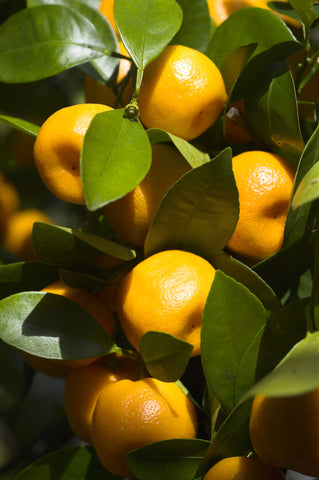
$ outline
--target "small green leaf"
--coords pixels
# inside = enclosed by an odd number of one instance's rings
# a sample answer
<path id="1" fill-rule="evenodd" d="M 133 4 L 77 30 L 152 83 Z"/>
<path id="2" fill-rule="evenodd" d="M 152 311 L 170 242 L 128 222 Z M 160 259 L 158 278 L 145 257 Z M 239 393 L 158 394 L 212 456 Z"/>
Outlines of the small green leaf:
<path id="1" fill-rule="evenodd" d="M 303 178 L 300 183 L 294 195 L 292 202 L 292 208 L 294 209 L 298 208 L 319 198 L 319 162 L 316 162 L 310 169 Z"/>
<path id="2" fill-rule="evenodd" d="M 174 439 L 172 440 L 166 440 L 146 445 L 130 452 L 126 456 L 130 468 L 139 480 L 193 480 L 198 466 L 203 456 L 209 445 L 209 442 L 201 439 Z"/>
<path id="3" fill-rule="evenodd" d="M 174 37 L 171 44 L 178 45 L 184 45 L 202 52 L 205 53 L 211 34 L 211 25 L 208 7 L 206 0 L 197 0 L 195 3 L 188 0 L 176 0 L 182 9 L 183 13 L 183 20 L 181 28 Z"/>
<path id="4" fill-rule="evenodd" d="M 237 190 L 232 170 L 231 150 L 227 148 L 216 156 L 213 160 L 187 173 L 177 182 L 171 188 L 163 198 L 152 222 L 145 241 L 145 255 L 151 255 L 158 251 L 173 248 L 189 250 L 206 258 L 211 258 L 220 251 L 231 237 L 238 219 L 239 210 Z"/>
<path id="5" fill-rule="evenodd" d="M 76 303 L 61 295 L 44 292 L 22 292 L 5 298 L 0 301 L 0 336 L 3 341 L 14 347 L 42 357 L 54 359 L 79 359 L 105 355 L 111 351 L 114 346 L 113 342 L 101 325 L 85 310 Z"/>
<path id="6" fill-rule="evenodd" d="M 175 146 L 185 158 L 193 169 L 204 164 L 210 161 L 210 157 L 207 153 L 200 150 L 187 141 L 170 133 L 160 129 L 153 128 L 147 130 L 147 134 L 149 138 L 152 145 L 159 143 L 166 142 L 172 142 Z"/>
<path id="7" fill-rule="evenodd" d="M 92 446 L 80 445 L 82 446 L 73 446 L 60 449 L 43 456 L 39 458 L 29 465 L 16 476 L 14 480 L 71 480 L 90 480 L 94 478 L 96 480 L 121 480 L 121 477 L 116 476 L 109 473 L 103 467 L 98 459 Z"/>
<path id="8" fill-rule="evenodd" d="M 319 332 L 308 333 L 305 338 L 300 341 L 291 349 L 274 370 L 260 380 L 244 395 L 243 400 L 248 399 L 260 394 L 274 397 L 299 395 L 313 390 L 319 386 Z"/>
<path id="9" fill-rule="evenodd" d="M 237 403 L 242 396 L 255 382 L 260 343 L 268 315 L 261 302 L 245 287 L 220 271 L 217 271 L 206 302 L 202 319 L 201 342 L 201 354 L 203 368 L 208 386 L 223 405 L 230 409 Z"/>
<path id="10" fill-rule="evenodd" d="M 139 350 L 147 369 L 152 376 L 166 382 L 173 382 L 179 380 L 183 374 L 188 363 L 193 347 L 192 345 L 166 333 L 154 331 L 149 331 L 144 334 L 141 339 L 139 345 Z"/>
<path id="11" fill-rule="evenodd" d="M 37 136 L 38 132 L 39 132 L 40 128 L 39 126 L 32 123 L 24 120 L 20 118 L 4 115 L 0 115 L 0 122 L 1 122 L 13 128 L 22 132 L 33 136 Z"/>
<path id="12" fill-rule="evenodd" d="M 92 23 L 84 17 L 75 11 L 60 5 L 43 5 L 33 8 L 24 9 L 8 18 L 0 27 L 0 81 L 10 83 L 22 83 L 35 81 L 52 76 L 72 67 L 104 55 L 105 46 Z"/>
<path id="13" fill-rule="evenodd" d="M 81 156 L 81 171 L 84 193 L 88 209 L 95 210 L 104 206 L 108 203 L 122 197 L 131 191 L 143 180 L 151 165 L 151 146 L 145 130 L 137 119 L 131 120 L 126 117 L 124 108 L 100 113 L 95 116 L 91 122 L 84 139 Z"/>
<path id="14" fill-rule="evenodd" d="M 114 0 L 114 15 L 117 26 L 126 49 L 130 55 L 138 69 L 142 70 L 153 60 L 157 57 L 168 44 L 181 26 L 183 15 L 182 10 L 175 0 L 134 0 Z"/>

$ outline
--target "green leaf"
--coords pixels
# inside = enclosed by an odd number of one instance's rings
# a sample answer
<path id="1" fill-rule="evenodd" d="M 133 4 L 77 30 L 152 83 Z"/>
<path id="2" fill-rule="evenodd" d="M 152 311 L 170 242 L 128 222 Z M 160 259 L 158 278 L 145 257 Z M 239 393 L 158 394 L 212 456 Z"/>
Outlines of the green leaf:
<path id="1" fill-rule="evenodd" d="M 313 187 L 306 186 L 307 182 L 303 183 L 306 175 L 308 174 L 309 170 L 317 164 L 319 160 L 319 128 L 318 126 L 309 139 L 301 156 L 295 178 L 291 202 L 286 221 L 283 248 L 287 247 L 301 239 L 311 228 L 311 200 L 304 202 L 303 199 L 308 197 Z M 305 187 L 306 189 L 306 196 L 304 196 Z M 297 196 L 297 205 L 296 202 L 296 194 Z"/>
<path id="2" fill-rule="evenodd" d="M 317 17 L 317 15 L 313 8 L 313 3 L 318 3 L 313 0 L 303 0 L 303 2 L 300 2 L 300 0 L 289 0 L 289 2 L 292 6 L 305 26 L 308 31 L 310 27 Z"/>
<path id="3" fill-rule="evenodd" d="M 39 290 L 59 279 L 58 271 L 56 267 L 45 265 L 38 262 L 18 262 L 0 266 L 0 299 L 4 298 L 10 295 L 28 290 Z"/>
<path id="4" fill-rule="evenodd" d="M 130 55 L 138 69 L 142 70 L 161 53 L 181 27 L 183 15 L 182 10 L 175 0 L 143 0 L 114 0 L 114 15 L 117 26 L 126 49 Z"/>
<path id="5" fill-rule="evenodd" d="M 84 139 L 81 156 L 81 171 L 84 193 L 88 209 L 95 210 L 125 195 L 135 188 L 143 179 L 149 170 L 151 163 L 151 145 L 144 129 L 139 121 L 126 118 L 124 108 L 100 113 L 95 116 L 91 122 Z"/>
<path id="6" fill-rule="evenodd" d="M 152 222 L 145 241 L 145 252 L 147 256 L 161 250 L 172 249 L 180 249 L 189 250 L 206 258 L 211 258 L 223 248 L 231 237 L 237 223 L 239 211 L 238 194 L 232 170 L 231 148 L 227 148 L 216 156 L 213 160 L 185 174 L 179 181 L 175 183 L 163 198 Z"/>
<path id="7" fill-rule="evenodd" d="M 189 360 L 193 347 L 192 345 L 173 336 L 162 332 L 150 331 L 144 334 L 141 339 L 139 345 L 139 350 L 147 369 L 152 376 L 166 382 L 174 382 L 180 379 L 184 372 Z"/>
<path id="8" fill-rule="evenodd" d="M 73 446 L 57 450 L 39 458 L 29 465 L 16 476 L 15 480 L 79 480 L 112 480 L 120 480 L 121 478 L 107 472 L 101 464 L 96 455 L 92 446 L 80 445 L 82 446 Z"/>
<path id="9" fill-rule="evenodd" d="M 201 354 L 204 373 L 209 388 L 223 405 L 230 409 L 237 403 L 242 396 L 255 382 L 260 343 L 268 315 L 261 302 L 245 287 L 220 271 L 217 271 L 208 296 L 203 313 L 201 335 Z"/>
<path id="10" fill-rule="evenodd" d="M 222 74 L 224 80 L 227 93 L 230 94 L 235 85 L 238 78 L 244 67 L 247 63 L 252 54 L 256 48 L 256 43 L 242 46 L 234 50 L 229 53 L 220 66 L 220 70 Z"/>
<path id="11" fill-rule="evenodd" d="M 60 5 L 43 5 L 36 7 L 22 10 L 8 18 L 0 27 L 0 81 L 10 83 L 22 83 L 36 81 L 59 73 L 65 70 L 104 55 L 105 45 L 91 22 L 75 11 Z"/>
<path id="12" fill-rule="evenodd" d="M 83 1 L 73 0 L 28 0 L 28 7 L 33 7 L 48 4 L 62 5 L 76 11 L 77 12 L 82 15 L 93 24 L 104 45 L 105 49 L 111 52 L 119 52 L 117 39 L 113 29 L 104 15 L 101 14 L 97 9 L 85 4 Z M 99 78 L 106 82 L 110 80 L 113 75 L 116 68 L 118 67 L 119 61 L 118 59 L 109 55 L 103 55 L 103 57 L 91 61 L 90 65 L 97 73 Z M 82 67 L 89 72 L 91 71 L 84 64 Z"/>
<path id="13" fill-rule="evenodd" d="M 296 20 L 300 21 L 300 18 L 297 13 L 288 2 L 282 1 L 269 1 L 271 2 L 267 2 L 268 6 L 273 10 L 281 14 L 292 18 Z"/>
<path id="14" fill-rule="evenodd" d="M 20 401 L 24 392 L 25 385 L 24 370 L 24 361 L 18 351 L 1 341 L 0 342 L 0 360 L 2 368 L 1 367 L 0 384 L 0 412 L 4 412 L 11 408 Z"/>
<path id="15" fill-rule="evenodd" d="M 0 115 L 0 122 L 1 122 L 13 128 L 22 132 L 33 136 L 37 136 L 38 132 L 39 132 L 40 128 L 39 126 L 32 123 L 24 120 L 20 118 L 4 115 Z"/>
<path id="16" fill-rule="evenodd" d="M 37 257 L 41 262 L 53 265 L 69 265 L 89 260 L 101 253 L 107 253 L 123 260 L 127 260 L 135 258 L 135 252 L 131 249 L 99 236 L 69 228 L 52 225 L 40 222 L 35 222 L 33 226 L 32 237 L 33 248 Z"/>
<path id="17" fill-rule="evenodd" d="M 2 340 L 12 346 L 38 356 L 54 359 L 79 359 L 105 355 L 111 351 L 114 346 L 113 342 L 101 325 L 85 310 L 76 303 L 61 295 L 44 292 L 22 292 L 5 298 L 0 301 L 0 336 Z"/>
<path id="18" fill-rule="evenodd" d="M 183 13 L 183 20 L 181 28 L 174 37 L 171 44 L 178 45 L 184 45 L 202 52 L 205 54 L 211 34 L 211 25 L 208 7 L 206 0 L 197 0 L 195 3 L 188 0 L 176 0 L 182 9 Z"/>
<path id="19" fill-rule="evenodd" d="M 276 65 L 271 71 L 264 72 L 257 82 L 257 86 L 248 93 L 245 104 L 246 112 L 249 123 L 264 143 L 277 153 L 283 156 L 296 168 L 305 145 L 304 144 L 300 129 L 298 114 L 296 94 L 294 86 L 294 82 L 290 71 L 286 71 L 286 66 L 284 66 L 284 71 Z"/>
<path id="20" fill-rule="evenodd" d="M 69 270 L 59 269 L 60 279 L 67 285 L 73 288 L 85 288 L 91 291 L 92 290 L 108 285 L 108 282 L 103 279 L 86 272 L 76 272 Z"/>
<path id="21" fill-rule="evenodd" d="M 203 456 L 209 445 L 209 442 L 199 439 L 175 439 L 171 440 L 166 440 L 146 445 L 130 452 L 126 456 L 130 468 L 139 480 L 173 480 L 193 480 L 198 466 Z"/>
<path id="22" fill-rule="evenodd" d="M 295 209 L 314 201 L 319 198 L 319 162 L 317 161 L 310 169 L 305 175 L 302 179 L 294 195 L 292 203 L 292 208 Z"/>
<path id="23" fill-rule="evenodd" d="M 172 142 L 175 146 L 185 158 L 192 167 L 195 168 L 204 164 L 210 161 L 210 157 L 207 153 L 200 150 L 187 141 L 170 133 L 160 129 L 153 128 L 147 130 L 147 134 L 152 145 L 165 142 Z"/>
<path id="24" fill-rule="evenodd" d="M 305 338 L 300 341 L 291 349 L 274 370 L 260 380 L 244 395 L 243 400 L 248 399 L 260 394 L 273 397 L 288 396 L 299 395 L 313 390 L 319 386 L 319 378 L 318 374 L 319 364 L 319 332 L 308 333 Z"/>
<path id="25" fill-rule="evenodd" d="M 249 419 L 251 406 L 251 402 L 244 402 L 238 404 L 230 413 L 225 420 L 214 437 L 197 471 L 196 478 L 203 475 L 218 461 L 226 457 L 246 455 L 252 450 L 249 434 Z"/>

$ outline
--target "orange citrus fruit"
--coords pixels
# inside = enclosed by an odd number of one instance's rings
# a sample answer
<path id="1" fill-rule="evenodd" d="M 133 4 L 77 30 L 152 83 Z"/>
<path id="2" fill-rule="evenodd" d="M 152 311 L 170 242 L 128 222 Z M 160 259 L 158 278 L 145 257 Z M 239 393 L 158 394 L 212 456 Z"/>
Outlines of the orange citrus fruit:
<path id="1" fill-rule="evenodd" d="M 7 179 L 5 175 L 0 171 L 0 235 L 2 238 L 7 228 L 8 222 L 12 214 L 17 211 L 20 205 L 20 199 L 18 191 L 13 183 Z"/>
<path id="2" fill-rule="evenodd" d="M 227 246 L 232 253 L 250 263 L 262 260 L 280 250 L 282 244 L 286 219 L 294 180 L 294 172 L 284 159 L 276 154 L 263 151 L 247 151 L 233 157 L 233 171 L 239 195 L 240 213 L 238 222 L 234 232 Z"/>
<path id="3" fill-rule="evenodd" d="M 101 0 L 98 6 L 98 10 L 105 16 L 110 23 L 116 34 L 118 38 L 119 37 L 119 33 L 116 25 L 113 10 L 114 0 Z"/>
<path id="4" fill-rule="evenodd" d="M 215 275 L 215 268 L 202 257 L 189 252 L 178 250 L 167 250 L 155 254 L 141 261 L 124 277 L 120 284 L 118 292 L 118 314 L 122 328 L 132 346 L 138 351 L 141 337 L 148 331 L 158 331 L 170 334 L 193 345 L 192 357 L 200 354 L 200 343 L 201 321 L 204 306 Z"/>
<path id="5" fill-rule="evenodd" d="M 143 246 L 146 235 L 154 215 L 159 205 L 162 198 L 167 192 L 170 187 L 184 174 L 192 168 L 176 148 L 166 143 L 158 144 L 152 146 L 152 161 L 150 169 L 143 181 L 132 191 L 128 194 L 120 199 L 106 205 L 103 210 L 104 214 L 120 241 L 136 246 Z"/>
<path id="6" fill-rule="evenodd" d="M 138 99 L 138 103 L 140 111 L 140 119 L 146 128 L 159 128 L 187 140 L 191 140 L 200 135 L 212 125 L 221 114 L 226 102 L 227 96 L 222 76 L 216 65 L 204 54 L 194 49 L 180 45 L 172 45 L 165 48 L 163 52 L 145 68 Z"/>
<path id="7" fill-rule="evenodd" d="M 257 458 L 241 456 L 235 457 L 228 457 L 221 460 L 208 470 L 208 472 L 204 475 L 203 480 L 283 480 L 286 478 L 279 469 L 264 464 Z"/>
<path id="8" fill-rule="evenodd" d="M 140 368 L 139 361 L 126 357 L 118 355 L 114 357 L 108 355 L 100 360 L 89 365 L 79 368 L 72 368 L 67 372 L 65 387 L 65 408 L 68 421 L 74 433 L 81 439 L 86 442 L 91 443 L 91 430 L 92 418 L 97 399 L 102 390 L 110 383 L 123 379 L 138 380 L 140 377 Z"/>
<path id="9" fill-rule="evenodd" d="M 252 405 L 249 428 L 252 445 L 258 456 L 264 463 L 298 472 L 313 477 L 319 477 L 319 388 L 312 391 L 298 396 L 282 397 L 268 397 L 261 395 L 256 396 Z"/>
<path id="10" fill-rule="evenodd" d="M 179 438 L 191 439 L 196 437 L 198 425 L 197 413 L 193 404 L 179 387 L 174 383 L 165 382 L 152 378 L 145 378 L 137 381 L 121 380 L 108 384 L 99 395 L 93 415 L 92 430 L 92 443 L 99 458 L 104 467 L 112 474 L 134 478 L 125 458 L 125 454 L 132 450 L 150 443 L 158 441 Z"/>
<path id="11" fill-rule="evenodd" d="M 23 210 L 19 210 L 11 214 L 7 223 L 7 227 L 3 239 L 3 244 L 6 249 L 16 255 L 20 260 L 27 261 L 37 260 L 32 246 L 32 230 L 35 222 L 42 222 L 52 224 L 53 220 L 44 212 L 36 208 L 30 208 Z"/>
<path id="12" fill-rule="evenodd" d="M 112 108 L 101 104 L 91 104 L 87 103 L 69 106 L 58 110 L 49 117 L 42 125 L 36 139 L 34 147 L 34 158 L 36 167 L 43 182 L 50 191 L 59 198 L 67 202 L 84 205 L 85 204 L 80 173 L 80 157 L 84 136 L 88 128 L 91 121 L 96 114 Z"/>

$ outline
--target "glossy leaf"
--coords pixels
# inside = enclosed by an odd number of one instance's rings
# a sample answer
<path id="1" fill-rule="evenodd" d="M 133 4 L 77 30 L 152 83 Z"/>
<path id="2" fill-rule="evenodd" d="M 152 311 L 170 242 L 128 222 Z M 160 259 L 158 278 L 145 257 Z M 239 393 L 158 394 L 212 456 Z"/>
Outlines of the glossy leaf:
<path id="1" fill-rule="evenodd" d="M 193 347 L 192 345 L 173 336 L 165 333 L 154 331 L 149 331 L 142 336 L 139 345 L 139 349 L 146 367 L 150 374 L 154 377 L 167 382 L 173 382 L 179 380 L 183 374 L 188 363 Z"/>
<path id="2" fill-rule="evenodd" d="M 38 262 L 18 262 L 0 266 L 0 299 L 1 299 L 13 294 L 29 290 L 39 290 L 59 279 L 58 271 L 56 267 L 45 265 Z"/>
<path id="3" fill-rule="evenodd" d="M 205 53 L 211 34 L 211 26 L 209 12 L 206 0 L 197 0 L 195 3 L 188 0 L 176 0 L 182 9 L 183 13 L 183 21 L 180 29 L 175 36 L 171 43 L 177 45 L 184 45 L 195 49 Z"/>
<path id="4" fill-rule="evenodd" d="M 82 445 L 63 448 L 50 453 L 39 458 L 24 469 L 15 478 L 15 480 L 51 480 L 55 479 L 64 480 L 90 480 L 93 478 L 96 480 L 120 480 L 121 478 L 107 472 L 101 464 L 96 455 L 92 446 Z"/>
<path id="5" fill-rule="evenodd" d="M 0 301 L 0 336 L 3 341 L 14 347 L 45 358 L 62 359 L 77 359 L 101 356 L 110 352 L 114 346 L 113 342 L 101 325 L 84 309 L 64 296 L 45 292 L 22 292 L 5 298 Z"/>
<path id="6" fill-rule="evenodd" d="M 225 149 L 209 162 L 185 174 L 167 193 L 162 200 L 148 232 L 145 242 L 145 254 L 150 255 L 158 251 L 173 248 L 189 250 L 206 258 L 211 258 L 222 249 L 230 238 L 235 228 L 238 218 L 238 194 L 232 170 L 231 149 Z"/>
<path id="7" fill-rule="evenodd" d="M 298 117 L 297 102 L 293 79 L 290 72 L 275 68 L 274 71 L 263 73 L 262 77 L 258 79 L 258 85 L 247 95 L 245 104 L 247 117 L 251 126 L 266 145 L 267 145 L 274 151 L 283 156 L 296 168 L 305 145 L 304 144 L 300 129 Z"/>
<path id="8" fill-rule="evenodd" d="M 98 113 L 91 122 L 84 139 L 81 156 L 81 173 L 85 198 L 89 210 L 95 210 L 125 195 L 135 188 L 143 179 L 149 170 L 151 163 L 151 146 L 145 130 L 137 119 L 131 120 L 126 117 L 124 108 Z"/>
<path id="9" fill-rule="evenodd" d="M 211 160 L 209 156 L 206 152 L 202 152 L 190 143 L 183 139 L 163 130 L 154 128 L 152 129 L 148 129 L 147 132 L 149 138 L 152 145 L 155 144 L 165 142 L 172 142 L 175 146 L 185 158 L 192 167 L 195 168 Z"/>
<path id="10" fill-rule="evenodd" d="M 22 132 L 33 136 L 37 136 L 38 132 L 39 132 L 40 128 L 39 126 L 32 123 L 24 120 L 20 118 L 4 115 L 0 115 L 0 122 L 5 124 L 13 128 Z"/>
<path id="11" fill-rule="evenodd" d="M 319 362 L 319 331 L 312 333 L 308 333 L 305 338 L 300 341 L 293 347 L 276 367 L 276 368 L 254 385 L 245 395 L 243 399 L 251 398 L 257 395 L 261 394 L 273 397 L 292 396 L 302 394 L 313 390 L 319 386 L 319 378 L 318 374 Z"/>
<path id="12" fill-rule="evenodd" d="M 28 0 L 28 6 L 32 7 L 40 5 L 45 5 L 49 4 L 62 5 L 76 11 L 77 12 L 82 15 L 94 25 L 98 34 L 102 40 L 106 50 L 110 52 L 117 52 L 119 51 L 117 39 L 113 29 L 104 15 L 101 14 L 97 9 L 98 5 L 94 8 L 84 2 L 76 0 Z M 110 80 L 119 64 L 119 60 L 111 55 L 103 55 L 103 57 L 91 61 L 91 67 L 96 71 L 99 78 L 106 82 Z M 82 68 L 86 68 L 84 64 Z"/>
<path id="13" fill-rule="evenodd" d="M 181 26 L 183 15 L 182 10 L 175 0 L 143 0 L 114 0 L 114 15 L 117 26 L 126 49 L 130 55 L 138 69 L 143 70 L 151 61 L 157 57 L 168 44 L 177 32 Z"/>
<path id="14" fill-rule="evenodd" d="M 198 466 L 203 456 L 209 445 L 209 442 L 199 439 L 173 439 L 149 444 L 132 451 L 125 456 L 131 469 L 137 478 L 141 480 L 173 480 L 193 480 Z"/>
<path id="15" fill-rule="evenodd" d="M 105 45 L 91 22 L 75 11 L 60 5 L 44 5 L 22 10 L 8 18 L 0 27 L 0 81 L 11 83 L 21 83 L 30 82 L 52 76 L 72 67 L 89 61 L 104 55 Z"/>
<path id="16" fill-rule="evenodd" d="M 311 195 L 316 188 L 316 183 L 308 183 L 307 178 L 308 174 L 313 175 L 309 172 L 312 168 L 316 169 L 319 161 L 319 127 L 317 127 L 308 141 L 301 156 L 295 178 L 291 204 L 288 213 L 285 228 L 283 247 L 287 247 L 302 238 L 311 227 L 311 221 L 310 217 L 311 209 L 311 203 L 316 197 L 311 199 Z"/>
<path id="17" fill-rule="evenodd" d="M 206 302 L 202 319 L 201 342 L 201 351 L 202 363 L 208 387 L 223 405 L 230 409 L 237 403 L 242 396 L 255 382 L 260 343 L 268 314 L 260 301 L 245 287 L 220 271 L 217 271 Z"/>

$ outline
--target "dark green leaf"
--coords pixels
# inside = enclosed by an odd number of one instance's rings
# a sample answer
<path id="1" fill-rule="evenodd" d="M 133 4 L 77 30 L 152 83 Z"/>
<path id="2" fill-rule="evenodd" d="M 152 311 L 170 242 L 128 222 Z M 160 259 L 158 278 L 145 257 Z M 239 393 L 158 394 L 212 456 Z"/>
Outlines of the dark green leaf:
<path id="1" fill-rule="evenodd" d="M 292 18 L 296 20 L 300 21 L 300 18 L 297 13 L 288 2 L 282 1 L 271 1 L 266 3 L 269 5 L 272 10 L 281 14 Z"/>
<path id="2" fill-rule="evenodd" d="M 22 292 L 5 298 L 0 301 L 0 336 L 2 340 L 10 345 L 29 353 L 47 358 L 60 359 L 78 359 L 99 356 L 109 353 L 114 346 L 113 342 L 101 325 L 85 310 L 76 303 L 61 295 L 44 292 Z"/>
<path id="3" fill-rule="evenodd" d="M 143 179 L 149 170 L 151 163 L 151 145 L 144 129 L 139 121 L 126 118 L 124 108 L 100 113 L 95 116 L 91 122 L 84 139 L 81 156 L 81 171 L 84 193 L 88 209 L 95 210 L 125 195 L 135 188 Z"/>
<path id="4" fill-rule="evenodd" d="M 38 132 L 39 132 L 40 128 L 39 126 L 32 123 L 16 117 L 13 117 L 5 115 L 0 115 L 0 122 L 1 122 L 9 126 L 22 132 L 33 136 L 37 136 Z"/>
<path id="5" fill-rule="evenodd" d="M 124 44 L 127 50 L 138 69 L 142 70 L 153 60 L 157 57 L 168 44 L 179 29 L 182 23 L 183 14 L 181 8 L 175 0 L 143 0 L 114 0 L 114 15 L 117 26 Z"/>
<path id="6" fill-rule="evenodd" d="M 276 368 L 258 382 L 244 395 L 243 399 L 251 398 L 260 394 L 276 397 L 302 394 L 313 390 L 319 386 L 319 332 L 308 333 L 305 338 L 298 342 L 288 353 L 276 367 Z"/>
<path id="7" fill-rule="evenodd" d="M 148 232 L 145 243 L 145 255 L 150 255 L 158 251 L 173 248 L 190 250 L 206 258 L 211 258 L 222 249 L 230 238 L 235 228 L 238 218 L 238 194 L 232 170 L 231 150 L 227 148 L 209 162 L 185 174 L 167 193 L 162 200 Z"/>
<path id="8" fill-rule="evenodd" d="M 224 80 L 227 93 L 230 94 L 238 78 L 244 67 L 256 48 L 256 43 L 253 44 L 241 46 L 237 49 L 230 52 L 224 60 L 220 66 L 220 70 L 222 74 Z"/>
<path id="9" fill-rule="evenodd" d="M 220 271 L 217 271 L 206 302 L 202 319 L 201 342 L 201 351 L 202 363 L 208 387 L 223 405 L 230 409 L 237 403 L 242 396 L 255 382 L 260 343 L 268 315 L 261 302 L 245 287 Z"/>
<path id="10" fill-rule="evenodd" d="M 251 126 L 266 145 L 267 145 L 274 151 L 283 156 L 296 168 L 304 146 L 299 124 L 296 94 L 293 79 L 290 71 L 286 71 L 286 67 L 282 70 L 281 65 L 267 72 L 263 72 L 262 76 L 258 80 L 258 85 L 247 94 L 245 104 L 247 117 Z"/>
<path id="11" fill-rule="evenodd" d="M 0 299 L 4 298 L 10 295 L 28 290 L 39 290 L 45 287 L 59 278 L 57 268 L 36 262 L 18 262 L 0 266 Z"/>
<path id="12" fill-rule="evenodd" d="M 209 162 L 210 158 L 208 154 L 204 152 L 199 150 L 194 146 L 190 143 L 183 139 L 163 130 L 154 128 L 152 129 L 148 129 L 147 132 L 149 138 L 152 145 L 155 144 L 165 142 L 172 142 L 175 146 L 185 158 L 192 167 L 195 168 Z"/>
<path id="13" fill-rule="evenodd" d="M 176 0 L 182 9 L 183 13 L 183 21 L 180 29 L 173 39 L 171 43 L 177 45 L 184 45 L 195 49 L 205 53 L 211 34 L 211 25 L 208 7 L 206 0 L 197 0 L 195 3 L 188 0 Z"/>
<path id="14" fill-rule="evenodd" d="M 15 480 L 93 480 L 120 480 L 121 478 L 107 472 L 101 464 L 96 455 L 92 446 L 80 445 L 82 446 L 73 446 L 61 449 L 50 453 L 36 460 L 27 467 L 15 477 Z"/>
<path id="15" fill-rule="evenodd" d="M 89 290 L 93 290 L 100 287 L 106 286 L 107 282 L 101 278 L 100 278 L 88 273 L 76 272 L 64 269 L 60 269 L 59 272 L 61 280 L 67 285 L 73 288 L 85 288 Z"/>
<path id="16" fill-rule="evenodd" d="M 165 333 L 154 331 L 149 331 L 142 336 L 139 345 L 139 350 L 147 369 L 152 376 L 166 382 L 173 382 L 179 380 L 183 374 L 188 363 L 190 355 L 193 349 L 192 345 Z"/>
<path id="17" fill-rule="evenodd" d="M 316 183 L 311 184 L 311 180 L 308 176 L 308 171 L 311 178 L 312 174 L 309 172 L 312 168 L 316 169 L 319 161 L 319 127 L 317 127 L 308 141 L 303 152 L 300 160 L 295 178 L 292 201 L 287 217 L 285 228 L 285 233 L 283 247 L 287 247 L 302 238 L 309 229 L 311 229 L 311 224 L 309 224 L 309 217 L 311 209 L 311 205 L 310 203 L 314 198 L 311 199 L 311 195 L 316 188 Z"/>
<path id="18" fill-rule="evenodd" d="M 116 36 L 113 29 L 104 15 L 103 15 L 96 9 L 82 1 L 72 0 L 28 0 L 28 7 L 34 7 L 40 5 L 50 4 L 63 5 L 81 14 L 93 24 L 103 42 L 105 49 L 111 52 L 116 52 L 119 50 Z M 119 61 L 118 59 L 109 55 L 105 55 L 102 57 L 91 61 L 91 67 L 97 71 L 99 77 L 104 81 L 109 81 L 118 65 Z"/>
<path id="19" fill-rule="evenodd" d="M 297 208 L 305 205 L 319 198 L 319 162 L 317 161 L 310 169 L 305 175 L 302 179 L 294 195 L 292 204 L 292 208 Z M 317 152 L 316 155 L 317 158 Z"/>
<path id="20" fill-rule="evenodd" d="M 3 412 L 9 409 L 21 399 L 24 389 L 25 384 L 24 373 L 24 361 L 18 351 L 1 341 L 0 342 L 0 360 L 2 368 L 1 367 L 0 382 L 0 412 Z"/>
<path id="21" fill-rule="evenodd" d="M 30 82 L 52 76 L 72 67 L 102 56 L 105 50 L 105 45 L 91 22 L 75 11 L 60 5 L 44 5 L 22 10 L 10 17 L 0 27 L 0 81 L 10 83 L 21 83 Z"/>
<path id="22" fill-rule="evenodd" d="M 292 6 L 305 26 L 308 31 L 310 27 L 317 17 L 317 15 L 313 8 L 314 0 L 303 0 L 301 3 L 300 0 L 289 0 L 289 2 Z"/>
<path id="23" fill-rule="evenodd" d="M 142 447 L 132 451 L 125 456 L 131 469 L 139 480 L 193 480 L 198 466 L 203 456 L 209 445 L 209 442 L 199 439 L 174 439 L 153 443 Z"/>

